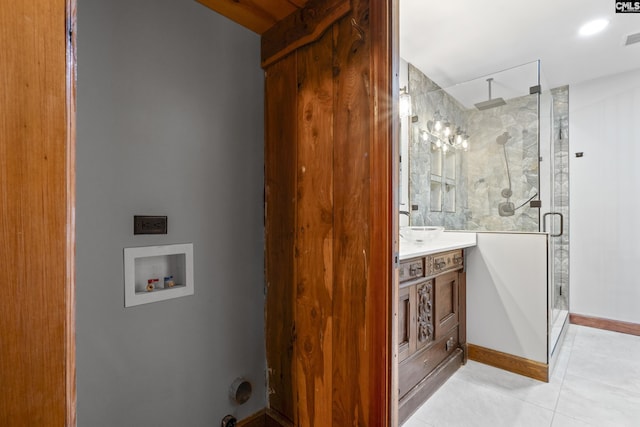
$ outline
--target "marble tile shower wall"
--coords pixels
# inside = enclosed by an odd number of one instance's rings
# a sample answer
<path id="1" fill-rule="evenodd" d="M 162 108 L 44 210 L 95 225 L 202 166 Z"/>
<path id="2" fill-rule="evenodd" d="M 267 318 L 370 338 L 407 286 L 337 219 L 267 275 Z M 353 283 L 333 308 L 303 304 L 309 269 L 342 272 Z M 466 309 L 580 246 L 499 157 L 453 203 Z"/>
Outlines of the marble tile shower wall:
<path id="1" fill-rule="evenodd" d="M 411 225 L 444 225 L 446 229 L 482 231 L 515 231 L 536 232 L 539 228 L 538 209 L 528 207 L 527 200 L 537 194 L 539 182 L 538 143 L 538 101 L 535 95 L 509 99 L 507 105 L 483 111 L 466 108 L 415 67 L 409 64 L 409 90 L 412 96 L 413 113 L 418 119 L 411 124 L 410 138 L 409 189 L 410 203 L 419 209 L 411 211 Z M 431 211 L 432 187 L 432 146 L 421 141 L 420 132 L 433 117 L 436 111 L 467 131 L 470 137 L 470 148 L 468 152 L 458 152 L 456 161 L 455 196 L 455 212 Z M 568 174 L 568 87 L 553 90 L 554 104 L 555 166 L 558 174 Z M 502 195 L 502 190 L 509 187 L 503 148 L 495 139 L 506 130 L 512 137 L 505 146 L 511 177 L 511 187 L 513 194 L 509 201 L 517 208 L 513 216 L 499 217 L 498 208 L 500 203 L 508 201 Z M 568 212 L 568 178 L 556 176 L 556 203 Z M 445 200 L 450 195 L 446 190 L 442 192 Z M 565 256 L 560 250 L 559 257 Z"/>
<path id="2" fill-rule="evenodd" d="M 467 189 L 465 177 L 466 162 L 468 153 L 456 153 L 455 191 L 448 185 L 443 192 L 443 205 L 455 205 L 455 212 L 433 211 L 429 209 L 432 197 L 438 197 L 431 192 L 432 176 L 432 147 L 430 143 L 423 142 L 420 137 L 421 130 L 427 129 L 428 122 L 433 119 L 436 111 L 442 116 L 463 129 L 467 128 L 468 115 L 462 105 L 414 66 L 409 63 L 409 89 L 412 99 L 412 108 L 415 121 L 411 123 L 409 142 L 409 189 L 410 205 L 417 206 L 417 210 L 411 210 L 411 225 L 444 225 L 446 229 L 457 230 L 462 230 L 466 228 L 468 210 L 467 205 Z M 455 198 L 455 203 L 451 203 L 450 198 Z"/>
<path id="3" fill-rule="evenodd" d="M 569 227 L 570 223 L 569 212 L 569 90 L 567 85 L 552 90 L 553 106 L 553 130 L 554 176 L 554 210 L 561 213 L 564 217 L 564 234 L 556 239 L 554 254 L 554 278 L 558 293 L 556 301 L 556 307 L 568 311 L 569 267 Z"/>
<path id="4" fill-rule="evenodd" d="M 472 195 L 468 202 L 469 212 L 467 226 L 467 230 L 515 231 L 538 232 L 538 209 L 528 207 L 527 200 L 537 194 L 539 170 L 538 157 L 538 101 L 536 95 L 508 99 L 506 105 L 482 111 L 469 110 L 469 133 L 472 137 L 466 174 L 467 185 Z M 515 215 L 501 217 L 498 213 L 499 204 L 508 200 L 501 193 L 510 186 L 513 194 L 509 199 L 516 207 Z M 507 131 L 511 137 L 504 146 L 497 143 L 496 138 Z M 507 163 L 504 152 L 506 148 L 511 185 L 507 171 Z"/>

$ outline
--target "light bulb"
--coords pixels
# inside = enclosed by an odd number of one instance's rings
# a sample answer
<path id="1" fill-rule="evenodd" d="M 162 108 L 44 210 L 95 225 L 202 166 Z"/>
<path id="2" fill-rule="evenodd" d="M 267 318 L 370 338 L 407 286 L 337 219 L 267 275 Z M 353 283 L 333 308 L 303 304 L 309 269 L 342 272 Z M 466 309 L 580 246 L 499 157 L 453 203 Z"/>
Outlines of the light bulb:
<path id="1" fill-rule="evenodd" d="M 458 134 L 456 137 L 456 144 L 461 144 L 463 140 L 462 137 L 462 135 Z"/>
<path id="2" fill-rule="evenodd" d="M 451 133 L 451 129 L 449 125 L 446 125 L 445 129 L 444 130 L 444 135 L 448 138 Z"/>
<path id="3" fill-rule="evenodd" d="M 440 131 L 442 127 L 442 125 L 441 121 L 437 120 L 439 121 L 436 121 L 434 127 L 435 131 Z"/>
<path id="4" fill-rule="evenodd" d="M 440 140 L 438 138 L 435 143 L 436 147 L 438 148 L 442 147 L 440 146 L 442 145 Z"/>
<path id="5" fill-rule="evenodd" d="M 467 149 L 469 145 L 467 139 L 464 139 L 461 144 L 464 149 Z"/>
<path id="6" fill-rule="evenodd" d="M 421 138 L 423 142 L 428 142 L 428 135 L 426 131 L 422 130 L 420 133 Z"/>
<path id="7" fill-rule="evenodd" d="M 446 153 L 448 150 L 448 146 L 447 144 L 443 144 L 442 149 L 442 151 Z"/>

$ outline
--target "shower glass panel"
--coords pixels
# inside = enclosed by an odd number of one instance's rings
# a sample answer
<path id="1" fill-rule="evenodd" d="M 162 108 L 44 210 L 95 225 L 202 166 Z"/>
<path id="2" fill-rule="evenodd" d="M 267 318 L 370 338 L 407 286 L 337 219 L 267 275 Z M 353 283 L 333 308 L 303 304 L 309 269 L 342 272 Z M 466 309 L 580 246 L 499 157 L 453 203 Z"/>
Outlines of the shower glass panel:
<path id="1" fill-rule="evenodd" d="M 487 232 L 548 233 L 548 353 L 552 355 L 568 317 L 569 266 L 568 127 L 568 87 L 549 89 L 541 73 L 539 60 L 456 85 L 443 88 L 411 64 L 405 62 L 409 93 L 411 94 L 413 115 L 408 121 L 408 201 L 411 225 L 442 225 L 448 230 Z"/>
<path id="2" fill-rule="evenodd" d="M 448 230 L 538 232 L 540 228 L 540 213 L 538 208 L 530 206 L 530 202 L 540 199 L 539 137 L 539 65 L 536 61 L 443 89 L 412 65 L 408 64 L 409 90 L 411 94 L 413 115 L 411 120 L 409 140 L 409 194 L 412 225 L 442 225 Z"/>

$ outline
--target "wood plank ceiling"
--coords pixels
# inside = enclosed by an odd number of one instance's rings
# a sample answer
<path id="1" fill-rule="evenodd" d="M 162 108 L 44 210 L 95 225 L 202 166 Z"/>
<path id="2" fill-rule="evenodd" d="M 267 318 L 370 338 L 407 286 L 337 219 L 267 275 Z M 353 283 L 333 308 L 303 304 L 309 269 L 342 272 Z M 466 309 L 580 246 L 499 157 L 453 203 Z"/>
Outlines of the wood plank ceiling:
<path id="1" fill-rule="evenodd" d="M 305 6 L 308 0 L 196 0 L 200 3 L 243 26 L 261 35 L 263 34 L 278 22 Z"/>

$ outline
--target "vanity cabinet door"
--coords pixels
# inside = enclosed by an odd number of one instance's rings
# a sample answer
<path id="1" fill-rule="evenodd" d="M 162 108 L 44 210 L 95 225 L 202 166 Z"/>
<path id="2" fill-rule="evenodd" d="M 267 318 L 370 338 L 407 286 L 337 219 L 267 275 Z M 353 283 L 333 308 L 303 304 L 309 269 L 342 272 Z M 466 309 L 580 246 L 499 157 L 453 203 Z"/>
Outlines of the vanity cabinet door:
<path id="1" fill-rule="evenodd" d="M 459 305 L 458 301 L 459 271 L 453 271 L 442 275 L 435 277 L 435 304 L 434 308 L 435 324 L 435 339 L 439 339 L 455 326 L 458 324 L 458 320 Z"/>
<path id="2" fill-rule="evenodd" d="M 411 313 L 411 291 L 412 287 L 406 287 L 399 290 L 398 313 L 398 357 L 400 362 L 406 359 L 410 353 L 410 341 L 413 333 L 411 332 L 413 324 Z"/>

